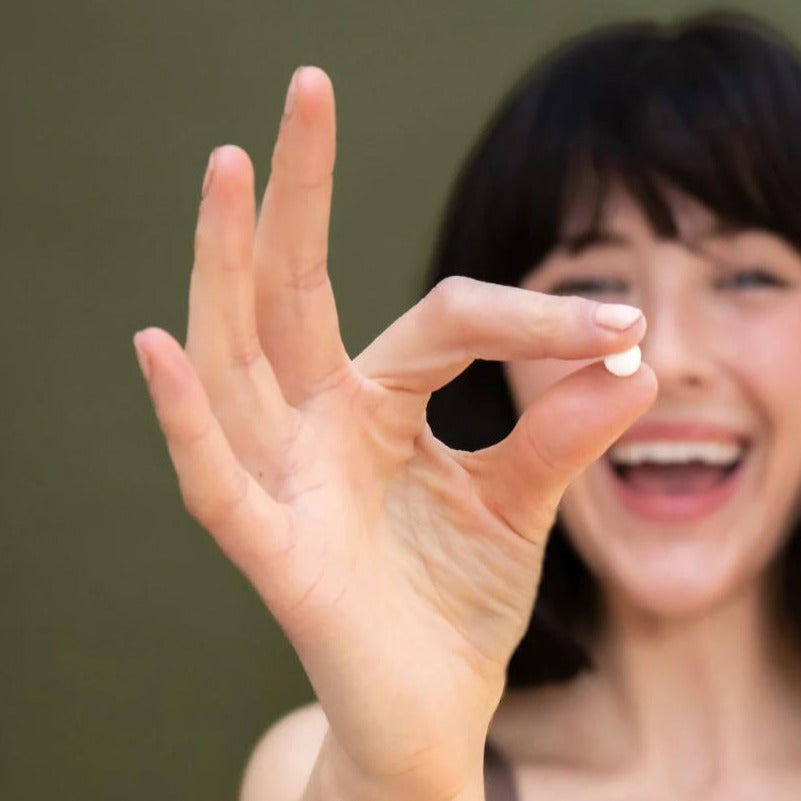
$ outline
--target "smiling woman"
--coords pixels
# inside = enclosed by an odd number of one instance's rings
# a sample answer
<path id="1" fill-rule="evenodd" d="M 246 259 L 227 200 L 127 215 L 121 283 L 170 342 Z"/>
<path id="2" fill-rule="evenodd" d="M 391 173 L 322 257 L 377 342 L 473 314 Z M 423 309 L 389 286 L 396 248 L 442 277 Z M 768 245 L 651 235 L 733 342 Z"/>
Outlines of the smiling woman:
<path id="1" fill-rule="evenodd" d="M 655 787 L 666 782 L 679 794 L 730 784 L 734 754 L 764 786 L 777 787 L 765 760 L 796 766 L 801 746 L 797 684 L 801 638 L 801 538 L 798 522 L 801 487 L 801 377 L 790 367 L 801 360 L 801 164 L 801 70 L 795 50 L 774 33 L 742 17 L 714 16 L 669 29 L 649 24 L 614 27 L 569 44 L 539 66 L 516 87 L 471 155 L 453 196 L 431 272 L 431 286 L 453 272 L 564 296 L 575 295 L 642 308 L 649 324 L 641 349 L 660 386 L 655 405 L 566 489 L 550 539 L 534 614 L 509 666 L 509 688 L 490 730 L 518 768 L 523 799 L 547 788 L 568 797 L 593 797 L 600 775 L 585 783 L 578 774 L 588 766 L 617 781 L 616 791 L 655 796 Z M 521 412 L 587 362 L 542 359 L 475 364 L 433 397 L 427 414 L 435 434 L 453 446 L 473 450 L 505 437 Z M 756 720 L 778 735 L 764 754 L 744 754 Z M 790 768 L 790 786 L 797 792 L 800 774 Z M 782 784 L 769 797 L 793 797 Z M 587 732 L 582 747 L 567 733 Z M 591 732 L 609 732 L 601 746 Z"/>
<path id="2" fill-rule="evenodd" d="M 801 356 L 801 219 L 795 211 L 801 198 L 801 145 L 795 133 L 801 123 L 801 71 L 795 51 L 774 33 L 742 17 L 715 16 L 698 19 L 673 30 L 647 24 L 615 27 L 574 42 L 537 67 L 510 95 L 464 169 L 447 217 L 432 271 L 432 285 L 452 271 L 559 295 L 577 295 L 637 305 L 645 311 L 649 329 L 641 350 L 660 381 L 659 401 L 639 425 L 652 425 L 650 434 L 635 427 L 625 437 L 653 447 L 635 470 L 600 459 L 567 493 L 554 528 L 532 625 L 510 664 L 513 685 L 569 677 L 590 664 L 589 652 L 578 643 L 600 624 L 599 558 L 577 549 L 569 519 L 572 499 L 596 476 L 596 501 L 605 507 L 584 510 L 604 532 L 602 554 L 645 588 L 655 578 L 643 566 L 673 572 L 672 605 L 691 606 L 688 584 L 694 578 L 715 598 L 737 586 L 742 551 L 725 534 L 733 521 L 751 520 L 751 563 L 773 595 L 775 616 L 801 643 L 800 537 L 787 538 L 801 484 L 801 463 L 795 464 L 801 437 L 795 399 L 801 389 L 786 368 Z M 520 410 L 548 386 L 575 369 L 577 363 L 544 360 L 507 365 L 477 363 L 432 398 L 428 416 L 435 433 L 456 447 L 474 450 L 506 435 Z M 666 446 L 672 454 L 723 440 L 738 458 L 725 469 L 681 456 L 682 466 L 665 466 Z M 675 492 L 682 477 L 700 480 L 715 480 L 701 492 Z M 691 537 L 700 525 L 719 531 L 717 538 Z M 727 585 L 711 568 L 730 571 Z M 682 524 L 655 527 L 654 517 Z M 687 517 L 712 508 L 691 526 Z M 477 407 L 494 410 L 477 420 Z"/>
<path id="3" fill-rule="evenodd" d="M 256 226 L 252 166 L 243 151 L 228 146 L 213 153 L 199 215 L 186 350 L 158 328 L 138 333 L 135 342 L 188 507 L 253 583 L 297 651 L 320 701 L 275 724 L 254 751 L 243 784 L 244 801 L 410 799 L 414 801 L 733 797 L 796 799 L 801 791 L 801 549 L 796 528 L 801 490 L 801 372 L 801 303 L 801 67 L 789 44 L 743 18 L 712 17 L 673 27 L 622 25 L 570 43 L 532 71 L 503 103 L 463 169 L 442 228 L 426 296 L 352 361 L 343 349 L 325 260 L 334 151 L 333 93 L 323 71 L 305 67 L 292 79 L 264 202 Z M 645 362 L 624 379 L 608 374 L 602 360 L 640 345 Z"/>

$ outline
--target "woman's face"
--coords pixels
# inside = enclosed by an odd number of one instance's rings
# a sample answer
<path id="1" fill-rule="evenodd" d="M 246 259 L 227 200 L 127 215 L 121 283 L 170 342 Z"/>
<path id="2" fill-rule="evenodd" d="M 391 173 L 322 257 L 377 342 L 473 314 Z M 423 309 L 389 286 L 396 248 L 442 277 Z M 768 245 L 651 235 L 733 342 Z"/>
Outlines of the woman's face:
<path id="1" fill-rule="evenodd" d="M 643 357 L 656 373 L 660 387 L 656 402 L 609 451 L 571 484 L 563 499 L 559 514 L 573 543 L 605 588 L 653 614 L 674 616 L 696 613 L 744 588 L 766 568 L 796 516 L 801 482 L 801 256 L 779 237 L 759 230 L 725 231 L 713 214 L 689 197 L 671 189 L 667 194 L 680 232 L 677 240 L 658 239 L 640 208 L 619 186 L 610 193 L 604 208 L 598 241 L 574 238 L 582 229 L 581 208 L 566 221 L 562 245 L 522 282 L 535 291 L 589 296 L 600 300 L 631 303 L 643 309 L 649 327 L 642 343 Z M 507 364 L 507 374 L 518 410 L 524 408 L 547 387 L 588 362 L 541 360 Z"/>

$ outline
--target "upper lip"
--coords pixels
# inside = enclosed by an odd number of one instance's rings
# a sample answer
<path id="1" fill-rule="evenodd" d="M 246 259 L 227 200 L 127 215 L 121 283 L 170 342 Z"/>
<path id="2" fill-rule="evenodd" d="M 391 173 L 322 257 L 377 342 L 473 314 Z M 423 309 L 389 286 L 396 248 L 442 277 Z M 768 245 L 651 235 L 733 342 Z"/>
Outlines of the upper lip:
<path id="1" fill-rule="evenodd" d="M 724 424 L 698 420 L 692 421 L 649 420 L 636 423 L 630 428 L 617 440 L 615 444 L 623 444 L 636 442 L 673 441 L 736 442 L 742 444 L 747 444 L 748 437 L 742 428 Z"/>

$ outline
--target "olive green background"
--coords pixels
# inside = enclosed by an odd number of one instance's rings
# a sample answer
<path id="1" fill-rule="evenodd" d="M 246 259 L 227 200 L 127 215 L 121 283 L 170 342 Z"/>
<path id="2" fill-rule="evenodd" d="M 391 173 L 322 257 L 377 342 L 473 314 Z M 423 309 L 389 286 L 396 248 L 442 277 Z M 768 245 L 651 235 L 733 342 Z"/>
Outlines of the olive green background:
<path id="1" fill-rule="evenodd" d="M 0 356 L 0 799 L 21 799 L 234 799 L 249 749 L 270 722 L 312 695 L 292 651 L 253 591 L 184 512 L 129 341 L 136 329 L 155 323 L 183 337 L 194 216 L 207 155 L 218 143 L 236 142 L 251 152 L 262 187 L 288 77 L 297 64 L 320 64 L 333 78 L 338 102 L 338 159 L 331 239 L 331 267 L 347 347 L 354 354 L 415 299 L 448 186 L 463 155 L 502 93 L 545 47 L 606 20 L 639 17 L 664 19 L 718 5 L 670 0 L 658 3 L 551 0 L 521 2 L 392 0 L 217 0 L 143 2 L 132 0 L 56 0 L 5 9 L 0 40 L 2 176 L 0 180 Z M 799 39 L 801 3 L 760 1 L 727 6 L 755 10 Z"/>

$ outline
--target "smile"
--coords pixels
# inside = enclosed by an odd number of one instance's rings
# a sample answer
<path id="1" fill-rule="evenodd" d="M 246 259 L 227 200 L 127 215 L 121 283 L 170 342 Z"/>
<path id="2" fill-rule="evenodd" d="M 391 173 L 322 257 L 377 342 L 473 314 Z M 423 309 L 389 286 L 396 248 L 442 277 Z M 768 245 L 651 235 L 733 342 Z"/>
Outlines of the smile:
<path id="1" fill-rule="evenodd" d="M 689 520 L 710 514 L 727 502 L 735 491 L 748 458 L 749 449 L 746 442 L 690 439 L 684 440 L 665 439 L 631 441 L 618 444 L 609 449 L 603 460 L 617 495 L 624 507 L 639 516 L 664 522 Z"/>

